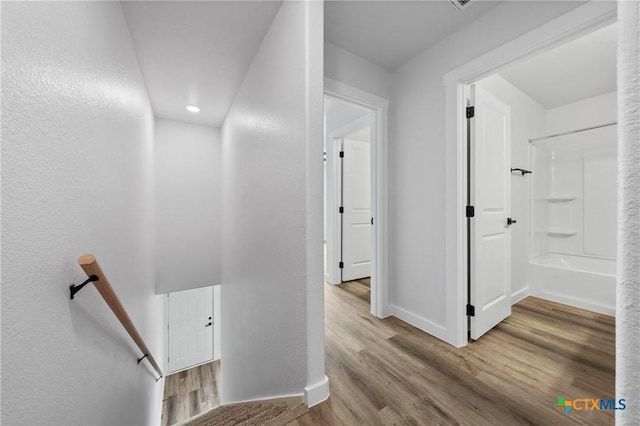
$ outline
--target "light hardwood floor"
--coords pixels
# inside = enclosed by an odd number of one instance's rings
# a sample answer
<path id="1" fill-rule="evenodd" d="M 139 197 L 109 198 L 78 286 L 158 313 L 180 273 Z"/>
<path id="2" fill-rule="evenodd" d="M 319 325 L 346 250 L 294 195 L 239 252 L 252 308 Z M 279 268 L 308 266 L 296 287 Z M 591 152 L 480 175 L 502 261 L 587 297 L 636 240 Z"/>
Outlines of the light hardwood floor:
<path id="1" fill-rule="evenodd" d="M 451 424 L 470 425 L 562 425 L 567 424 L 614 425 L 614 411 L 571 411 L 565 415 L 554 407 L 560 396 L 570 400 L 578 398 L 614 398 L 614 318 L 530 297 L 515 305 L 511 316 L 480 339 L 463 348 L 455 348 L 414 328 L 395 318 L 381 320 L 369 315 L 369 281 L 356 281 L 336 286 L 325 284 L 326 346 L 326 369 L 330 380 L 331 398 L 289 424 L 294 426 L 339 424 L 350 425 L 406 424 L 419 425 Z"/>
<path id="2" fill-rule="evenodd" d="M 220 375 L 220 361 L 213 361 L 167 376 L 165 380 L 161 426 L 167 426 L 177 424 L 208 411 L 220 405 L 218 387 L 218 379 Z"/>

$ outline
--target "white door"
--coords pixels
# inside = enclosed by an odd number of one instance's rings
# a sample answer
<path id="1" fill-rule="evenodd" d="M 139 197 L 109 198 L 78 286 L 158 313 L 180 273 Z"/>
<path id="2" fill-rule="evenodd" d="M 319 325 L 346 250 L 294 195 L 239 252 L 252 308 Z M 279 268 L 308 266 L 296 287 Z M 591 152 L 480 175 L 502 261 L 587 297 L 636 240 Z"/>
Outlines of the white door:
<path id="1" fill-rule="evenodd" d="M 200 288 L 172 293 L 168 294 L 169 316 L 168 327 L 169 354 L 168 369 L 170 373 L 190 367 L 213 359 L 213 287 Z"/>
<path id="2" fill-rule="evenodd" d="M 342 203 L 343 209 L 342 218 L 342 281 L 348 281 L 371 276 L 371 206 L 370 143 L 347 139 L 343 139 L 342 153 Z"/>
<path id="3" fill-rule="evenodd" d="M 471 173 L 471 202 L 475 209 L 475 216 L 471 221 L 471 269 L 470 302 L 475 311 L 470 322 L 470 335 L 472 339 L 477 339 L 511 314 L 511 236 L 510 227 L 507 223 L 510 213 L 510 150 L 511 138 L 510 107 L 479 87 L 471 86 L 471 103 L 475 108 L 475 116 L 470 120 L 471 126 Z"/>

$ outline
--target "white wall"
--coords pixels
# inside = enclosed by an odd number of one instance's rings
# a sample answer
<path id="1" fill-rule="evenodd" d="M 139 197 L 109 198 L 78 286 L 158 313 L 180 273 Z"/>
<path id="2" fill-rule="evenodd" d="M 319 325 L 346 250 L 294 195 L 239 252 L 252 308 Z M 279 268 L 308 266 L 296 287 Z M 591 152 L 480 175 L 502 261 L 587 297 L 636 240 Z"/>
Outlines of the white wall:
<path id="1" fill-rule="evenodd" d="M 322 2 L 284 2 L 257 53 L 223 125 L 222 239 L 224 248 L 222 256 L 222 384 L 221 395 L 223 403 L 315 392 L 322 387 L 327 398 L 328 388 L 324 374 L 322 248 Z"/>
<path id="2" fill-rule="evenodd" d="M 512 143 L 511 150 L 511 167 L 531 170 L 529 140 L 533 136 L 546 133 L 547 110 L 498 74 L 495 74 L 476 83 L 511 107 L 511 114 Z M 531 216 L 530 199 L 530 191 L 532 175 L 511 174 L 511 214 L 518 222 L 511 227 L 512 285 L 512 303 L 516 302 L 529 294 L 529 281 L 527 275 L 529 260 Z"/>
<path id="3" fill-rule="evenodd" d="M 617 120 L 617 96 L 616 92 L 612 92 L 606 94 L 550 109 L 548 110 L 547 123 L 547 135 L 555 134 L 613 122 Z"/>
<path id="4" fill-rule="evenodd" d="M 221 280 L 220 263 L 220 220 L 221 138 L 219 129 L 156 118 L 155 125 L 154 158 L 156 231 L 155 246 L 156 290 L 158 294 L 220 284 Z"/>
<path id="5" fill-rule="evenodd" d="M 329 42 L 324 42 L 324 76 L 328 78 L 333 79 L 386 99 L 390 99 L 392 90 L 391 83 L 391 73 L 380 67 Z"/>
<path id="6" fill-rule="evenodd" d="M 127 311 L 159 363 L 165 357 L 162 324 L 162 297 L 154 295 L 152 175 L 153 116 L 119 2 L 18 2 L 2 4 L 2 205 L 2 424 L 84 425 L 89 424 L 159 424 L 163 381 L 156 383 L 154 372 L 146 361 L 137 366 L 136 358 L 142 355 L 91 284 L 69 301 L 69 284 L 82 282 L 86 277 L 76 262 L 79 255 L 87 252 L 95 254 Z"/>
<path id="7" fill-rule="evenodd" d="M 455 170 L 445 170 L 445 90 L 443 84 L 444 74 L 580 5 L 580 2 L 504 2 L 469 25 L 445 39 L 393 72 L 393 95 L 391 112 L 390 175 L 389 201 L 390 211 L 390 284 L 389 296 L 392 312 L 424 330 L 444 339 L 453 339 L 455 324 L 446 322 L 445 278 L 446 252 L 445 182 L 447 173 L 455 176 Z"/>

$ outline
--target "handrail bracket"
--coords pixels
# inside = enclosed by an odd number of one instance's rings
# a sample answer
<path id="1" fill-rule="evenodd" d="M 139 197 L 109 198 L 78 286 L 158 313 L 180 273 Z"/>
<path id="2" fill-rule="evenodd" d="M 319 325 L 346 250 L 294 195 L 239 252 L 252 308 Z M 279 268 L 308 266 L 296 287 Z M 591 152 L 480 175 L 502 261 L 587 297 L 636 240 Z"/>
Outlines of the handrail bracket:
<path id="1" fill-rule="evenodd" d="M 73 300 L 76 293 L 80 291 L 83 287 L 92 282 L 98 281 L 99 277 L 96 275 L 90 275 L 83 283 L 76 285 L 74 284 L 70 285 L 70 299 Z"/>

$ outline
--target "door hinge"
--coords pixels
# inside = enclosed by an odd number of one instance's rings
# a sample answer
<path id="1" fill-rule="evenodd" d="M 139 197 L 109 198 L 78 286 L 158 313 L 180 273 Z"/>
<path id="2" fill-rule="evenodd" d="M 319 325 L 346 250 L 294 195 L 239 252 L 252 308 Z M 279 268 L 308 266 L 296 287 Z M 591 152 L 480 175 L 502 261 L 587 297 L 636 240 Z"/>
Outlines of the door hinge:
<path id="1" fill-rule="evenodd" d="M 344 264 L 341 260 L 339 263 L 339 269 L 343 269 L 344 268 Z"/>
<path id="2" fill-rule="evenodd" d="M 342 158 L 344 158 L 344 151 L 340 151 L 339 153 L 339 157 Z"/>
<path id="3" fill-rule="evenodd" d="M 475 113 L 475 108 L 472 106 L 468 106 L 470 107 L 466 107 L 466 118 L 468 119 L 473 118 Z"/>
<path id="4" fill-rule="evenodd" d="M 469 304 L 467 304 L 466 307 L 466 315 L 469 316 L 474 317 L 475 315 L 475 308 L 473 305 Z"/>
<path id="5" fill-rule="evenodd" d="M 371 218 L 371 225 L 375 224 L 374 223 L 374 218 Z"/>
<path id="6" fill-rule="evenodd" d="M 473 218 L 475 215 L 475 211 L 474 206 L 466 206 L 466 217 L 469 218 Z"/>
<path id="7" fill-rule="evenodd" d="M 340 214 L 344 213 L 344 209 L 341 205 L 341 207 L 339 207 L 339 212 Z"/>

